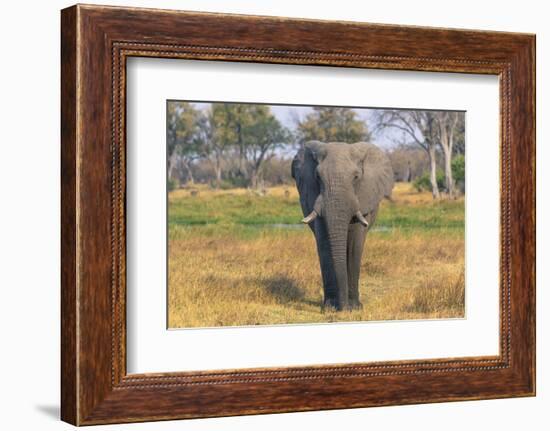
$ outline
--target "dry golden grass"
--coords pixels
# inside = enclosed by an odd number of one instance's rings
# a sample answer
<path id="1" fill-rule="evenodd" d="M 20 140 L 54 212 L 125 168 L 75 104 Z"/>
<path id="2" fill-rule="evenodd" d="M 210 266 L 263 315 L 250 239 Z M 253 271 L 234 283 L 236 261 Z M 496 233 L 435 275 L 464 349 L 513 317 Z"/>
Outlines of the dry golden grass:
<path id="1" fill-rule="evenodd" d="M 171 227 L 169 249 L 169 326 L 173 328 L 352 321 L 447 318 L 464 317 L 464 230 L 449 229 L 421 230 L 393 228 L 389 231 L 370 232 L 365 246 L 360 283 L 360 295 L 364 306 L 362 310 L 338 313 L 321 311 L 322 285 L 314 237 L 308 228 L 280 229 L 269 227 L 242 228 L 221 225 L 221 227 L 197 226 Z M 395 203 L 386 205 L 401 205 L 421 208 L 434 205 L 429 194 L 413 192 L 408 184 L 397 184 L 394 194 Z M 192 199 L 205 198 L 230 193 L 237 195 L 251 193 L 245 190 L 211 191 L 203 189 Z M 269 195 L 296 199 L 296 192 L 289 187 L 290 198 L 281 187 L 268 190 Z M 189 190 L 178 190 L 170 195 L 170 202 L 190 197 Z"/>

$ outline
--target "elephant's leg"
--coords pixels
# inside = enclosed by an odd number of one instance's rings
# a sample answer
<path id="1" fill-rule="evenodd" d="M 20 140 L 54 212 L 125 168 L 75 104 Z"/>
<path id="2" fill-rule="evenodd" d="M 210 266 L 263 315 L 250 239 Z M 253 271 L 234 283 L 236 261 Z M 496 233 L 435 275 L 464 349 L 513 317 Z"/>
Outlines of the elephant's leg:
<path id="1" fill-rule="evenodd" d="M 331 308 L 336 308 L 338 303 L 337 290 L 337 285 L 330 252 L 330 247 L 327 230 L 323 222 L 317 219 L 315 222 L 314 229 L 323 282 L 323 289 L 324 295 L 322 308 L 328 307 Z"/>
<path id="2" fill-rule="evenodd" d="M 348 283 L 349 307 L 352 309 L 358 309 L 362 308 L 359 292 L 359 280 L 361 260 L 367 229 L 358 223 L 350 224 L 348 232 L 347 264 L 348 272 Z"/>

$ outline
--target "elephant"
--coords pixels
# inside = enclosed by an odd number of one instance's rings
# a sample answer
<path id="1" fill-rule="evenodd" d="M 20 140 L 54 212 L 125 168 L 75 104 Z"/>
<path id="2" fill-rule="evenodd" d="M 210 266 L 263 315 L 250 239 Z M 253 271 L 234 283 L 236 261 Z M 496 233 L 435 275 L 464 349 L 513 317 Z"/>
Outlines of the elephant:
<path id="1" fill-rule="evenodd" d="M 358 309 L 362 308 L 359 292 L 359 279 L 361 260 L 367 233 L 375 221 L 381 200 L 385 198 L 390 199 L 394 183 L 393 171 L 389 157 L 374 144 L 366 142 L 349 143 L 308 141 L 297 153 L 293 159 L 291 169 L 299 194 L 302 211 L 304 215 L 303 223 L 307 224 L 314 233 L 321 270 L 324 297 L 321 308 L 339 311 Z"/>

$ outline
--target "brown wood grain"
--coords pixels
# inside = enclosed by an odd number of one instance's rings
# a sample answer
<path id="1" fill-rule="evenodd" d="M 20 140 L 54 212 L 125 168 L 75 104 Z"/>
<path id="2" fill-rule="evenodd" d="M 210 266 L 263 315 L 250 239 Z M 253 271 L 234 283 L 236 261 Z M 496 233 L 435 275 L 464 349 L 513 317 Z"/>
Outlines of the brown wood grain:
<path id="1" fill-rule="evenodd" d="M 534 35 L 277 18 L 78 5 L 62 11 L 62 104 L 62 297 L 62 419 L 76 425 L 199 417 L 312 410 L 533 395 L 535 391 L 535 201 L 534 85 L 535 43 Z M 126 375 L 125 327 L 126 285 L 125 262 L 125 141 L 126 58 L 138 56 L 211 60 L 493 74 L 500 76 L 501 88 L 501 349 L 499 357 L 446 358 L 430 360 L 279 368 Z"/>
<path id="2" fill-rule="evenodd" d="M 72 8 L 62 13 L 61 30 L 61 178 L 61 252 L 62 257 L 61 276 L 61 312 L 62 316 L 61 335 L 61 418 L 72 423 L 77 423 L 77 384 L 76 380 L 77 370 L 76 312 L 77 308 L 76 293 L 77 284 L 76 279 L 76 153 L 76 65 L 77 58 L 76 47 L 76 9 Z"/>

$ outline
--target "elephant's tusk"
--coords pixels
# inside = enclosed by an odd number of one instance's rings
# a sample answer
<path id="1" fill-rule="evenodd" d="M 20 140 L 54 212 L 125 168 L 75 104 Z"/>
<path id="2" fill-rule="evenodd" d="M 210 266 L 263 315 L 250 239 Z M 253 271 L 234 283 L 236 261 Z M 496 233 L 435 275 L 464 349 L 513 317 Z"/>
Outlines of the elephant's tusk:
<path id="1" fill-rule="evenodd" d="M 361 212 L 362 211 L 357 211 L 355 215 L 356 217 L 363 226 L 368 227 L 369 225 L 368 221 L 365 218 Z"/>
<path id="2" fill-rule="evenodd" d="M 303 219 L 302 218 L 302 223 L 307 224 L 308 224 L 317 218 L 318 214 L 314 209 L 310 214 Z"/>

